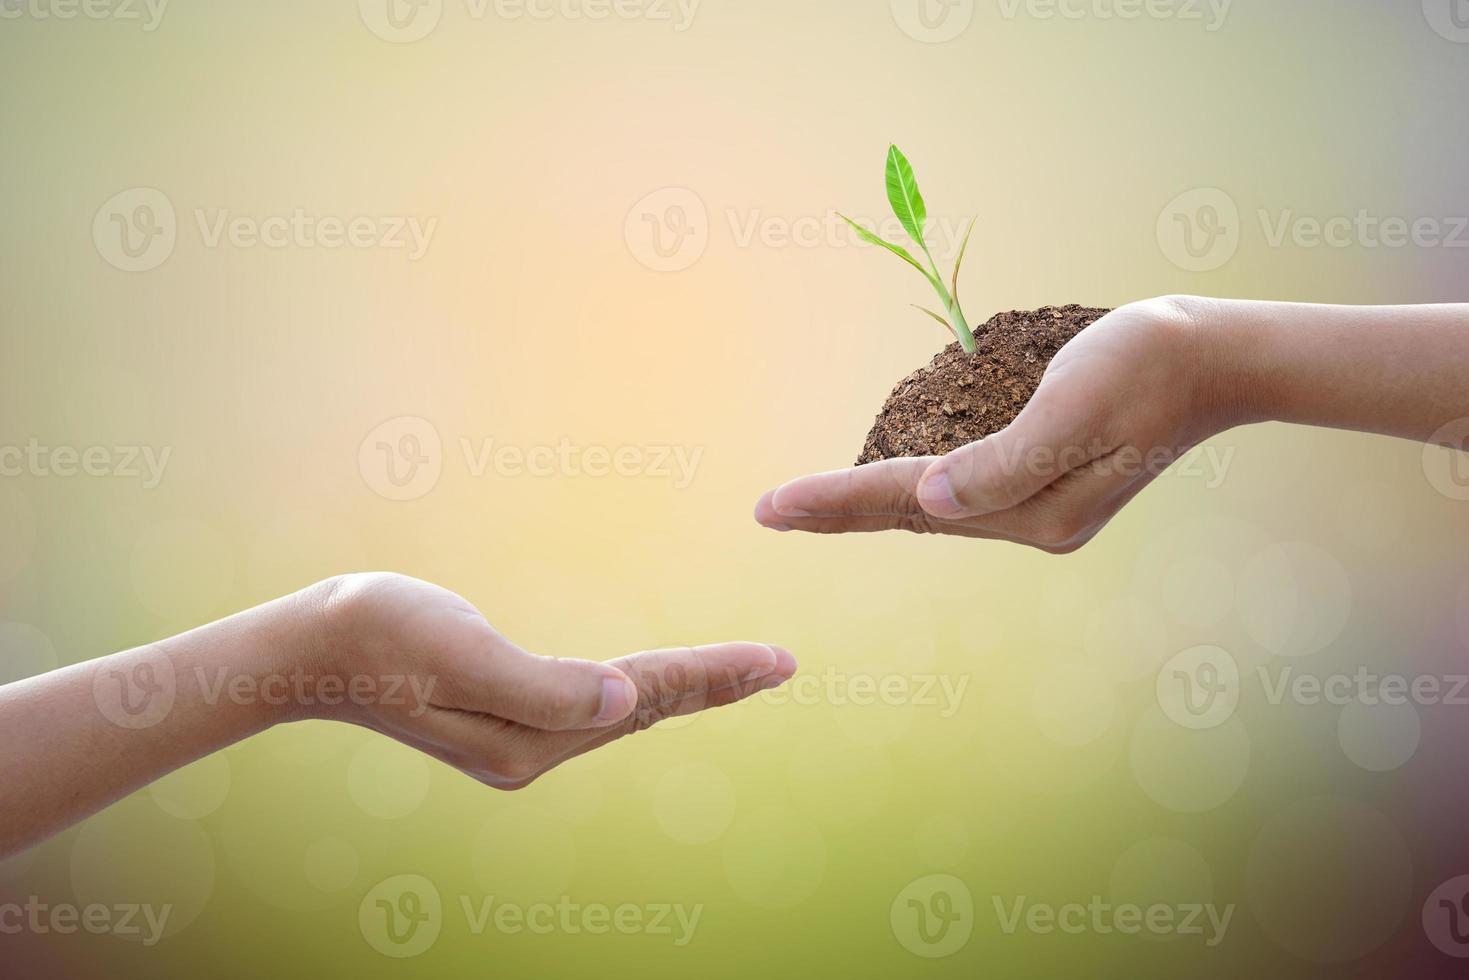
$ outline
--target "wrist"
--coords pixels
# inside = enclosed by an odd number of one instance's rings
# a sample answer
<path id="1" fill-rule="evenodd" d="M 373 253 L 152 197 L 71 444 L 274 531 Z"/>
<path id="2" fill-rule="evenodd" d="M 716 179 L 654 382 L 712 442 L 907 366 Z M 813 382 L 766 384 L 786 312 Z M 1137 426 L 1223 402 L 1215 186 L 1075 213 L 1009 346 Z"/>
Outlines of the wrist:
<path id="1" fill-rule="evenodd" d="M 351 660 L 347 655 L 347 604 L 343 599 L 350 576 L 336 576 L 315 583 L 281 600 L 285 607 L 283 614 L 291 623 L 292 641 L 282 647 L 286 657 L 282 668 L 305 693 L 293 699 L 287 721 L 337 718 L 340 709 L 329 692 L 346 683 L 345 666 Z M 325 688 L 329 696 L 322 697 Z"/>
<path id="2" fill-rule="evenodd" d="M 1271 418 L 1270 375 L 1268 370 L 1270 342 L 1269 323 L 1261 314 L 1259 304 L 1192 296 L 1172 298 L 1194 326 L 1198 380 L 1197 398 L 1199 416 L 1208 426 L 1210 435 Z"/>

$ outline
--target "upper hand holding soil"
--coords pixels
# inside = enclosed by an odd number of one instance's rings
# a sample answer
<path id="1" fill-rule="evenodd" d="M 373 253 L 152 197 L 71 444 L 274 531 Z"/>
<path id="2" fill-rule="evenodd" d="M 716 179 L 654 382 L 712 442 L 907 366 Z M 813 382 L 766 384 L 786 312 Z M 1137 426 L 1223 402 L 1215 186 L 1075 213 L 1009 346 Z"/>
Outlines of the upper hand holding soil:
<path id="1" fill-rule="evenodd" d="M 1090 541 L 1121 508 L 1178 458 L 1201 441 L 1233 424 L 1217 407 L 1206 372 L 1197 302 L 1164 298 L 1130 305 L 1109 314 L 1077 335 L 1053 359 L 1031 401 L 1004 431 L 940 457 L 890 459 L 851 469 L 801 478 L 766 494 L 757 505 L 756 519 L 769 528 L 824 533 L 900 530 L 1008 540 L 1055 553 L 1070 553 Z"/>

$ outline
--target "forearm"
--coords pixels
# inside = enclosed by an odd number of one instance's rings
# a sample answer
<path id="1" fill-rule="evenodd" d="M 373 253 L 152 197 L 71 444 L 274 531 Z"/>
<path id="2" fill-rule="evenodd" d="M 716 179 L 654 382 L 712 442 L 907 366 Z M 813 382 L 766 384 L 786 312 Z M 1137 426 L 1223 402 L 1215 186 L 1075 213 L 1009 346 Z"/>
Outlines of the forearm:
<path id="1" fill-rule="evenodd" d="M 1280 421 L 1378 433 L 1428 442 L 1449 422 L 1469 415 L 1469 305 L 1348 307 L 1206 299 L 1199 313 L 1216 400 L 1230 422 Z"/>
<path id="2" fill-rule="evenodd" d="M 173 770 L 300 714 L 290 698 L 270 695 L 269 679 L 282 677 L 312 657 L 312 602 L 309 592 L 271 602 L 173 638 L 0 687 L 0 859 L 39 842 Z"/>

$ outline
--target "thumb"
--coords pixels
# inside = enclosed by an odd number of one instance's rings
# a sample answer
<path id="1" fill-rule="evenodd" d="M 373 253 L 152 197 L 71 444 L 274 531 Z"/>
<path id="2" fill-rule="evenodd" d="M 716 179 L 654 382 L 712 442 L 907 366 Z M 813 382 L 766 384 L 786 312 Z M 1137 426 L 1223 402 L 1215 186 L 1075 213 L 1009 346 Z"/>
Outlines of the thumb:
<path id="1" fill-rule="evenodd" d="M 547 658 L 523 654 L 500 662 L 499 686 L 494 698 L 499 704 L 493 712 L 521 724 L 547 731 L 566 731 L 614 725 L 628 717 L 637 705 L 639 694 L 636 685 L 626 674 L 612 665 L 583 660 Z"/>
<path id="2" fill-rule="evenodd" d="M 1090 447 L 1090 418 L 1084 400 L 1060 386 L 1043 382 L 1026 408 L 1008 428 L 992 436 L 959 449 L 928 466 L 916 489 L 917 500 L 927 514 L 944 521 L 977 517 L 1008 510 L 1025 502 L 1068 472 L 1089 462 L 1102 447 Z"/>

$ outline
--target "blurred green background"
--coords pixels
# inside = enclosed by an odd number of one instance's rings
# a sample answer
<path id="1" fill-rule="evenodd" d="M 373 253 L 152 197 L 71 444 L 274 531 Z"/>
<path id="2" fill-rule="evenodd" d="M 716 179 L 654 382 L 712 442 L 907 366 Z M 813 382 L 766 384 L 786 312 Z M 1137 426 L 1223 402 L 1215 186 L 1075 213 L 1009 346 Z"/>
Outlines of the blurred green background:
<path id="1" fill-rule="evenodd" d="M 1003 0 L 525 0 L 130 3 L 0 0 L 0 447 L 107 448 L 109 472 L 68 477 L 27 464 L 0 479 L 0 673 L 5 681 L 169 635 L 343 571 L 389 568 L 454 588 L 531 651 L 603 659 L 646 647 L 745 638 L 786 644 L 802 662 L 802 685 L 643 735 L 568 765 L 520 795 L 496 794 L 383 738 L 324 722 L 281 728 L 183 770 L 0 869 L 0 902 L 170 905 L 169 934 L 155 946 L 111 936 L 0 931 L 0 951 L 31 976 L 189 977 L 222 964 L 244 976 L 652 975 L 1051 976 L 1419 976 L 1452 962 L 1434 891 L 1466 870 L 1463 704 L 1316 703 L 1269 697 L 1282 676 L 1455 676 L 1469 640 L 1469 586 L 1461 535 L 1469 486 L 1443 453 L 1372 437 L 1268 426 L 1230 433 L 1148 491 L 1085 552 L 1059 560 L 996 544 L 886 536 L 832 540 L 766 533 L 748 516 L 760 492 L 800 473 L 848 465 L 888 390 L 947 339 L 906 304 L 928 300 L 916 276 L 831 223 L 831 211 L 884 219 L 881 167 L 890 140 L 914 159 L 946 260 L 968 215 L 981 216 L 966 265 L 966 305 L 975 313 L 1067 303 L 1110 305 L 1172 292 L 1353 303 L 1450 301 L 1464 297 L 1469 34 L 1443 2 Z M 1224 937 L 1004 925 L 1015 904 L 1232 909 Z M 699 910 L 693 931 L 475 928 L 488 897 L 497 904 Z M 1220 647 L 1240 674 L 1225 714 L 1189 728 L 1167 688 L 1198 646 Z M 475 466 L 482 448 L 634 450 L 640 466 L 609 475 Z M 377 899 L 396 909 L 408 890 L 430 914 L 406 946 L 385 938 Z M 1369 221 L 1439 222 L 1444 234 L 1393 247 L 1361 231 Z M 160 480 L 131 475 L 115 449 L 169 454 Z M 1345 215 L 1352 228 L 1332 244 L 1316 243 L 1310 225 Z M 377 443 L 422 450 L 422 469 L 377 455 Z M 665 447 L 697 462 L 686 480 L 656 464 Z"/>

